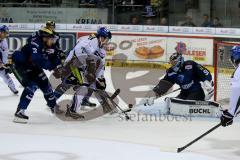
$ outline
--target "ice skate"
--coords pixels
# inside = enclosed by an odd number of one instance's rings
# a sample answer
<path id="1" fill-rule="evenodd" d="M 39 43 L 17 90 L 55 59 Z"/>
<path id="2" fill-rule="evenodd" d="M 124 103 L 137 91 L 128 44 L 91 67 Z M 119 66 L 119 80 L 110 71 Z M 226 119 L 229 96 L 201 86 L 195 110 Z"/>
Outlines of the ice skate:
<path id="1" fill-rule="evenodd" d="M 16 114 L 15 112 L 15 116 L 13 122 L 18 123 L 27 123 L 27 122 L 29 118 L 25 113 L 25 110 L 21 109 L 17 109 Z"/>

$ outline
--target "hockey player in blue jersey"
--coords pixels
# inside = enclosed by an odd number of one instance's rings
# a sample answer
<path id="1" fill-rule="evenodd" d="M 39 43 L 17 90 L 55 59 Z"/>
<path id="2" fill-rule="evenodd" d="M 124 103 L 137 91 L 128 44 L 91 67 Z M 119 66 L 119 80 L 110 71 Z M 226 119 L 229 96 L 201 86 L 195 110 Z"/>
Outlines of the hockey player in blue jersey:
<path id="1" fill-rule="evenodd" d="M 234 46 L 231 50 L 231 61 L 235 68 L 236 68 L 232 75 L 231 80 L 231 87 L 230 102 L 229 106 L 230 106 L 228 110 L 224 110 L 220 119 L 221 119 L 221 123 L 224 127 L 232 124 L 233 122 L 233 118 L 237 115 L 239 111 L 240 101 L 240 46 Z"/>
<path id="2" fill-rule="evenodd" d="M 54 42 L 55 40 L 54 46 L 56 54 L 57 54 L 62 61 L 64 61 L 66 57 L 66 54 L 61 50 L 60 43 L 60 36 L 58 32 L 56 32 L 56 25 L 54 21 L 50 21 L 50 20 L 46 22 L 45 27 L 47 29 L 52 31 L 54 35 Z M 27 43 L 31 43 L 31 41 L 39 36 L 40 29 L 39 31 L 33 32 L 31 36 L 28 37 L 27 42 Z"/>
<path id="3" fill-rule="evenodd" d="M 58 33 L 55 31 L 56 27 L 56 25 L 54 21 L 50 21 L 50 20 L 46 22 L 45 27 L 46 28 L 52 31 L 54 35 L 55 41 L 54 45 L 55 45 L 57 49 L 60 49 L 60 44 L 59 39 L 60 41 L 60 37 L 59 33 Z M 30 43 L 32 39 L 33 39 L 39 36 L 39 31 L 35 31 L 37 32 L 33 32 L 32 35 L 28 37 L 27 42 Z"/>
<path id="4" fill-rule="evenodd" d="M 209 100 L 213 95 L 214 91 L 212 77 L 210 72 L 205 68 L 201 65 L 191 60 L 185 61 L 181 53 L 174 53 L 170 58 L 169 62 L 171 66 L 167 71 L 163 79 L 161 79 L 159 83 L 153 90 L 157 95 L 158 96 L 164 95 L 174 84 L 176 84 L 180 86 L 181 91 L 177 98 L 187 100 L 201 100 L 199 101 Z"/>
<path id="5" fill-rule="evenodd" d="M 23 123 L 27 123 L 28 117 L 25 112 L 35 92 L 39 88 L 43 92 L 45 100 L 46 100 L 48 105 L 52 112 L 56 112 L 56 102 L 51 85 L 46 75 L 43 70 L 43 69 L 51 71 L 61 64 L 60 60 L 56 54 L 53 47 L 55 42 L 54 38 L 54 34 L 50 29 L 44 28 L 39 31 L 39 36 L 35 37 L 31 42 L 22 47 L 21 51 L 15 51 L 12 57 L 13 63 L 13 67 L 15 71 L 15 75 L 22 85 L 23 85 L 24 89 L 21 96 L 20 101 L 18 105 L 17 110 L 15 113 L 15 117 L 14 122 Z"/>

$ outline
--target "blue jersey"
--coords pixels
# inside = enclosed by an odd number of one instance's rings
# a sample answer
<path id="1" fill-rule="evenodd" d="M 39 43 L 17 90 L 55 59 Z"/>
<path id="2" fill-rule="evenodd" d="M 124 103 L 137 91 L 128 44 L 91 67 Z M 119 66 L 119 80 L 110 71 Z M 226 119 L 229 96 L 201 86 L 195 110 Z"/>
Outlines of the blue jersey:
<path id="1" fill-rule="evenodd" d="M 203 82 L 206 80 L 211 81 L 212 79 L 212 77 L 209 71 L 201 65 L 193 61 L 188 60 L 190 61 L 185 61 L 177 73 L 172 70 L 171 68 L 167 70 L 167 72 L 163 80 L 165 80 L 173 84 L 178 84 L 183 92 L 186 92 L 197 91 L 201 89 L 201 83 L 200 85 L 201 80 Z"/>
<path id="2" fill-rule="evenodd" d="M 37 32 L 33 32 L 27 39 L 27 43 L 31 43 L 31 41 L 33 41 L 40 36 L 40 35 L 39 31 L 35 31 Z M 54 48 L 58 50 L 60 50 L 60 41 L 59 43 L 60 39 L 60 35 L 56 32 L 54 32 L 55 37 L 54 40 L 55 38 L 55 43 Z"/>
<path id="3" fill-rule="evenodd" d="M 39 38 L 41 37 L 35 37 L 35 38 L 31 40 L 31 42 L 22 47 L 21 51 L 18 51 L 14 52 L 13 57 L 13 59 L 14 63 L 18 64 L 24 67 L 25 68 L 32 69 L 36 68 L 40 69 L 53 70 L 57 65 L 61 64 L 61 62 L 57 55 L 56 53 L 55 55 L 55 50 L 51 48 L 45 48 L 41 39 Z"/>

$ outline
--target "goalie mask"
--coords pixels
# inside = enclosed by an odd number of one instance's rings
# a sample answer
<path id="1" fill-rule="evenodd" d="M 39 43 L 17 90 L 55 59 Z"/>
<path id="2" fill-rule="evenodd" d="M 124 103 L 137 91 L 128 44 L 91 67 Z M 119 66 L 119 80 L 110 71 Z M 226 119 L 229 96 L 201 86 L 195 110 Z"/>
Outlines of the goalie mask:
<path id="1" fill-rule="evenodd" d="M 170 57 L 169 62 L 170 65 L 171 63 L 171 70 L 172 68 L 174 72 L 178 72 L 180 68 L 184 62 L 184 59 L 181 54 L 177 53 L 173 53 Z"/>
<path id="2" fill-rule="evenodd" d="M 231 50 L 231 61 L 234 66 L 234 67 L 238 67 L 237 66 L 240 62 L 240 46 L 234 46 Z"/>

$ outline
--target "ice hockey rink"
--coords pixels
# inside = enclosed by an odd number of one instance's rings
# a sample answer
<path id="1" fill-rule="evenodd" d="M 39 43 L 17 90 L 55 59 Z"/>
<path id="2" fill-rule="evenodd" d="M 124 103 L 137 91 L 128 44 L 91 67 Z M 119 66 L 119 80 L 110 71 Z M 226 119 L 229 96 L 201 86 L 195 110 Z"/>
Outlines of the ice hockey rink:
<path id="1" fill-rule="evenodd" d="M 28 124 L 17 124 L 12 122 L 14 113 L 16 109 L 20 96 L 15 96 L 9 91 L 7 86 L 1 82 L 0 85 L 0 160 L 83 160 L 175 160 L 222 160 L 226 159 L 239 160 L 240 156 L 240 137 L 239 139 L 240 127 L 238 118 L 233 125 L 225 128 L 221 127 L 191 146 L 181 153 L 176 153 L 177 148 L 184 145 L 220 122 L 218 118 L 194 118 L 176 121 L 171 119 L 159 121 L 143 121 L 140 117 L 140 120 L 124 121 L 116 115 L 106 115 L 97 119 L 85 122 L 65 122 L 57 119 L 47 108 L 41 92 L 37 91 L 28 109 L 27 114 L 30 118 Z M 143 110 L 158 110 L 165 102 L 161 99 L 156 101 L 155 105 L 150 107 L 142 107 Z M 110 69 L 107 67 L 105 76 L 108 82 L 108 92 L 113 90 L 110 78 Z M 15 80 L 20 91 L 23 89 Z"/>

